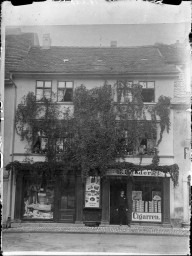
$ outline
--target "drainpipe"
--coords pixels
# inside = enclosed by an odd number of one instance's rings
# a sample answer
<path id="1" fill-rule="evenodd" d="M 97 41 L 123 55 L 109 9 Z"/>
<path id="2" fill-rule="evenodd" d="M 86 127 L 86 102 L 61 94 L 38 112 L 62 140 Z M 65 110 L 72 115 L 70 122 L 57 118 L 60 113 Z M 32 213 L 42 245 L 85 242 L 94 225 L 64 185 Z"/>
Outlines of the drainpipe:
<path id="1" fill-rule="evenodd" d="M 14 99 L 14 103 L 13 120 L 12 133 L 12 137 L 11 154 L 11 159 L 12 163 L 14 159 L 13 153 L 14 155 L 14 151 L 15 135 L 15 116 L 16 112 L 17 92 L 17 87 L 13 80 L 12 79 L 12 74 L 10 74 L 10 79 L 13 85 L 15 90 Z M 12 194 L 13 190 L 12 192 L 13 182 L 13 168 L 10 172 L 9 176 L 10 180 L 10 198 L 9 207 L 7 223 L 7 227 L 11 227 L 11 221 L 12 205 Z"/>

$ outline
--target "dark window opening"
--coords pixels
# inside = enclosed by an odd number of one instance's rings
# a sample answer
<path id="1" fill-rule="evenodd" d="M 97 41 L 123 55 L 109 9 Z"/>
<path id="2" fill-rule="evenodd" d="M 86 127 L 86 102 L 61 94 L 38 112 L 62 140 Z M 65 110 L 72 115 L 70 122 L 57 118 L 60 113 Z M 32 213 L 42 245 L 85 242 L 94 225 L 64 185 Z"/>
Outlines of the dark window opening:
<path id="1" fill-rule="evenodd" d="M 59 102 L 72 102 L 73 100 L 73 82 L 68 82 L 64 81 L 66 82 L 58 82 L 57 100 Z"/>

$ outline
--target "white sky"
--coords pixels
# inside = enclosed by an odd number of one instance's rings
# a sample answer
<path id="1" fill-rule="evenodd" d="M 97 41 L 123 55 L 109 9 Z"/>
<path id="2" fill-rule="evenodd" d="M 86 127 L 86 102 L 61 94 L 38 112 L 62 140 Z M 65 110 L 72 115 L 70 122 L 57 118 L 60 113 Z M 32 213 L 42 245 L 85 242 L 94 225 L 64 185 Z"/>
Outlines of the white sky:
<path id="1" fill-rule="evenodd" d="M 187 38 L 190 30 L 191 14 L 190 2 L 183 2 L 178 6 L 153 4 L 149 2 L 137 1 L 130 1 L 106 2 L 103 0 L 73 0 L 73 2 L 56 2 L 49 0 L 45 2 L 35 3 L 31 5 L 17 6 L 12 6 L 10 2 L 4 2 L 2 5 L 2 31 L 7 26 L 11 26 L 22 27 L 22 32 L 38 32 L 40 44 L 42 43 L 42 37 L 43 33 L 50 33 L 52 41 L 52 45 L 70 46 L 109 46 L 111 41 L 117 41 L 118 46 L 129 46 L 150 45 L 159 42 L 170 44 L 175 43 L 178 39 L 181 43 Z"/>
<path id="2" fill-rule="evenodd" d="M 112 25 L 77 25 L 55 26 L 31 26 L 21 27 L 21 32 L 34 32 L 38 33 L 40 44 L 42 44 L 42 38 L 44 33 L 50 33 L 52 45 L 63 46 L 110 46 L 110 41 L 117 41 L 118 46 L 130 46 L 151 45 L 159 42 L 168 44 L 175 43 L 177 39 L 182 43 L 188 36 L 188 27 L 189 27 L 187 23 L 178 23 L 174 24 L 145 24 L 141 25 L 139 24 L 131 25 L 133 24 L 127 25 L 114 24 Z"/>

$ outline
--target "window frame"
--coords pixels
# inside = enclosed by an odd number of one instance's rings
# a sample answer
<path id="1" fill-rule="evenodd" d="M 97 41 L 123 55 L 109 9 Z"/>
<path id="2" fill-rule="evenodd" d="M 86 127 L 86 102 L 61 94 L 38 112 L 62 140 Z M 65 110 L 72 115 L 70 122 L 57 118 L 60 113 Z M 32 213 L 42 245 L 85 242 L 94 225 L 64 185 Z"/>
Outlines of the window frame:
<path id="1" fill-rule="evenodd" d="M 37 100 L 37 91 L 38 89 L 42 89 L 43 91 L 43 99 L 44 97 L 44 93 L 45 89 L 50 89 L 51 93 L 50 94 L 50 99 L 52 99 L 52 80 L 36 80 L 36 86 L 35 90 L 36 102 L 37 102 L 41 103 L 43 101 L 41 100 Z M 45 82 L 51 82 L 51 87 L 49 88 L 50 87 L 45 87 Z M 38 87 L 37 84 L 39 82 L 43 82 L 43 89 L 42 87 Z"/>
<path id="2" fill-rule="evenodd" d="M 149 89 L 153 89 L 154 92 L 153 101 L 144 101 L 143 99 L 143 103 L 150 103 L 148 104 L 152 103 L 155 103 L 155 90 L 156 84 L 155 86 L 155 81 L 139 81 L 139 85 L 141 83 L 146 83 L 146 88 L 142 88 L 142 90 Z M 154 83 L 154 88 L 148 88 L 148 83 Z"/>
<path id="3" fill-rule="evenodd" d="M 74 81 L 68 80 L 57 80 L 57 103 L 61 103 L 65 104 L 68 103 L 66 104 L 73 103 L 73 99 L 74 89 Z M 68 88 L 68 89 L 72 89 L 72 100 L 70 101 L 58 101 L 58 93 L 60 89 L 62 92 L 63 89 L 67 89 L 66 86 L 67 81 L 68 82 L 71 82 L 72 84 L 72 88 Z M 65 87 L 61 89 L 60 87 L 59 89 L 59 83 L 61 82 L 65 83 Z"/>

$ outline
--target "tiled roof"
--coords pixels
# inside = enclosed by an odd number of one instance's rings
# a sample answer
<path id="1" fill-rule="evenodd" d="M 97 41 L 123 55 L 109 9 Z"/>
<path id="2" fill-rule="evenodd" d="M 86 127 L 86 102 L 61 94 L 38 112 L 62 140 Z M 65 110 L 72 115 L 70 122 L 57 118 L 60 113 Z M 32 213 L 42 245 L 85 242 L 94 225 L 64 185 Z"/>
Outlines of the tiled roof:
<path id="1" fill-rule="evenodd" d="M 190 49 L 188 52 L 186 45 L 184 45 L 180 43 L 175 43 L 177 44 L 168 45 L 160 44 L 156 44 L 157 47 L 161 53 L 165 61 L 165 62 L 179 65 L 182 64 L 180 65 L 184 64 L 190 60 Z"/>
<path id="2" fill-rule="evenodd" d="M 11 71 L 24 72 L 55 73 L 53 72 L 72 74 L 115 74 L 144 73 L 166 73 L 177 72 L 175 65 L 167 64 L 155 46 L 124 48 L 119 47 L 115 48 L 111 48 L 79 47 L 54 47 L 54 46 L 49 49 L 44 49 L 40 47 L 32 47 L 28 53 L 19 64 L 15 66 L 13 64 Z"/>
<path id="3" fill-rule="evenodd" d="M 7 72 L 8 72 L 17 68 L 19 64 L 28 53 L 29 50 L 32 45 L 34 45 L 35 39 L 35 34 L 33 33 L 21 33 L 23 34 L 10 35 L 6 35 L 5 42 L 5 66 L 6 78 L 8 78 L 8 76 Z"/>

